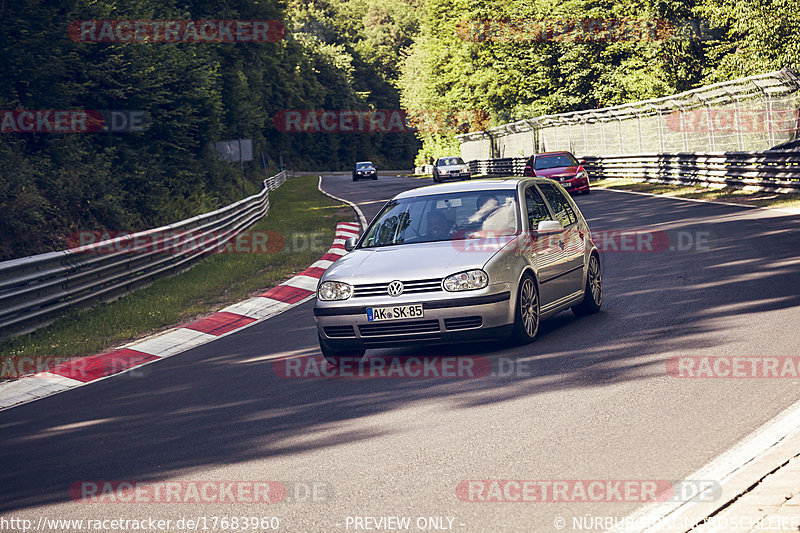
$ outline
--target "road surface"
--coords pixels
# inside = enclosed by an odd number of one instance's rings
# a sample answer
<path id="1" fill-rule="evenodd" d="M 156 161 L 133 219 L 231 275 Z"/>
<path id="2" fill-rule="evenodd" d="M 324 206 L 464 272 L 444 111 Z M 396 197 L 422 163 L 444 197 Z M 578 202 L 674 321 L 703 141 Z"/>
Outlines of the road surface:
<path id="1" fill-rule="evenodd" d="M 275 369 L 292 357 L 319 358 L 311 301 L 250 328 L 135 371 L 0 412 L 0 514 L 1 518 L 96 520 L 155 518 L 171 521 L 167 530 L 179 531 L 178 519 L 206 519 L 197 530 L 223 531 L 219 517 L 277 517 L 279 531 L 346 531 L 383 530 L 402 523 L 387 521 L 388 517 L 408 517 L 412 532 L 441 525 L 455 531 L 572 531 L 575 517 L 624 517 L 642 504 L 630 495 L 622 501 L 582 501 L 572 492 L 567 501 L 511 503 L 461 501 L 456 489 L 464 480 L 681 480 L 726 450 L 800 398 L 800 379 L 688 379 L 669 376 L 666 362 L 684 356 L 797 356 L 800 343 L 797 321 L 800 298 L 800 215 L 597 190 L 576 199 L 595 234 L 620 230 L 648 236 L 641 243 L 658 243 L 652 251 L 614 251 L 613 234 L 607 233 L 602 258 L 605 298 L 601 313 L 577 319 L 569 311 L 543 323 L 535 343 L 511 349 L 491 342 L 446 347 L 369 350 L 368 357 L 471 355 L 491 361 L 493 375 L 470 379 L 403 379 L 283 378 Z M 128 503 L 94 503 L 69 489 L 109 480 L 148 483 L 183 481 L 192 484 L 250 480 L 283 482 L 290 492 L 282 502 L 253 504 L 238 495 L 233 503 L 148 503 L 144 497 Z M 325 177 L 323 188 L 357 203 L 370 220 L 387 198 L 400 191 L 431 182 L 384 175 L 377 181 L 352 182 L 349 177 Z M 86 530 L 83 523 L 49 530 Z"/>

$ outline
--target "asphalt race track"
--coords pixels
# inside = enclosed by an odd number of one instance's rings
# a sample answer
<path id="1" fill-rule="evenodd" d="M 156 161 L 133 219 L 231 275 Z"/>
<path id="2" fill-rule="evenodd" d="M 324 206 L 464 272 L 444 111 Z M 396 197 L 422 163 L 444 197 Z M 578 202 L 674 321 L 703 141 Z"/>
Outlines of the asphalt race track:
<path id="1" fill-rule="evenodd" d="M 542 324 L 536 343 L 511 349 L 492 342 L 444 347 L 370 350 L 367 357 L 468 355 L 489 360 L 494 375 L 464 379 L 405 379 L 287 378 L 275 369 L 292 358 L 319 357 L 311 301 L 245 330 L 141 369 L 0 412 L 0 514 L 27 519 L 125 519 L 204 520 L 208 531 L 235 530 L 210 526 L 212 517 L 278 517 L 280 531 L 363 531 L 389 517 L 410 517 L 414 532 L 438 524 L 456 531 L 557 531 L 558 517 L 567 521 L 563 531 L 572 531 L 573 517 L 606 516 L 621 518 L 642 505 L 636 501 L 477 502 L 460 500 L 456 487 L 464 480 L 682 480 L 800 399 L 800 379 L 693 379 L 668 375 L 669 359 L 688 356 L 799 356 L 800 216 L 779 212 L 597 190 L 576 198 L 593 231 L 603 236 L 604 305 L 600 314 L 577 319 L 568 311 Z M 280 503 L 173 503 L 93 503 L 68 492 L 80 482 L 106 480 L 135 482 L 282 481 L 290 491 Z M 370 220 L 386 199 L 400 191 L 431 182 L 391 176 L 353 183 L 349 176 L 324 177 L 323 189 L 357 203 Z"/>

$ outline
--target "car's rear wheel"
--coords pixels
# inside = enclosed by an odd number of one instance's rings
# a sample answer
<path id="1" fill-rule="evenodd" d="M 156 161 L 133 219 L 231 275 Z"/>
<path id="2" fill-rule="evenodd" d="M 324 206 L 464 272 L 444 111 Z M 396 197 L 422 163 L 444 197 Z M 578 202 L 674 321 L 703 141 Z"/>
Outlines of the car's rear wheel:
<path id="1" fill-rule="evenodd" d="M 514 327 L 512 332 L 511 339 L 514 343 L 521 344 L 526 344 L 532 342 L 538 333 L 540 313 L 540 303 L 538 297 L 538 292 L 533 277 L 529 274 L 525 274 L 520 282 L 517 298 Z"/>
<path id="2" fill-rule="evenodd" d="M 602 277 L 599 259 L 597 255 L 592 254 L 589 261 L 584 297 L 580 304 L 571 308 L 574 313 L 579 316 L 598 312 L 602 304 Z"/>
<path id="3" fill-rule="evenodd" d="M 326 346 L 320 336 L 318 335 L 320 350 L 323 356 L 330 366 L 339 367 L 343 359 L 348 359 L 359 360 L 365 355 L 365 349 L 338 350 L 334 350 Z"/>

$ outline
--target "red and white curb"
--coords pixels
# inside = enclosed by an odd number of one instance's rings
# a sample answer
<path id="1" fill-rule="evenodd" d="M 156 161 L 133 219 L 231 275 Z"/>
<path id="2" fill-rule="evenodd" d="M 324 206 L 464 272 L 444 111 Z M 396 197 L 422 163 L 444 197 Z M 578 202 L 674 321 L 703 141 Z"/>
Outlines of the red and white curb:
<path id="1" fill-rule="evenodd" d="M 319 278 L 331 264 L 345 254 L 344 243 L 347 238 L 359 236 L 359 223 L 339 223 L 336 228 L 335 237 L 331 246 L 321 258 L 302 272 L 283 283 L 257 296 L 231 305 L 210 316 L 184 325 L 166 332 L 139 340 L 109 352 L 75 359 L 60 364 L 46 372 L 41 372 L 13 381 L 0 384 L 0 411 L 57 393 L 113 376 L 179 353 L 214 340 L 275 316 L 310 299 L 314 296 Z"/>

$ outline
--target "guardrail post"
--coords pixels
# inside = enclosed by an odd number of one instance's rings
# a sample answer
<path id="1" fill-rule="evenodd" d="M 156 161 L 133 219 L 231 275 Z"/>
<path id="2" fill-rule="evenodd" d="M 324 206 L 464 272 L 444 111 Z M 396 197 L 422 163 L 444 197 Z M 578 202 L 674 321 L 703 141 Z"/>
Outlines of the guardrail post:
<path id="1" fill-rule="evenodd" d="M 743 133 L 742 135 L 741 113 L 738 96 L 733 96 L 734 104 L 734 126 L 737 132 L 737 146 L 740 151 L 744 151 Z"/>
<path id="2" fill-rule="evenodd" d="M 706 106 L 707 116 L 707 121 L 709 136 L 709 143 L 712 152 L 716 150 L 715 146 L 714 129 L 710 104 L 704 101 L 704 105 Z"/>
<path id="3" fill-rule="evenodd" d="M 771 95 L 768 91 L 766 94 L 767 102 L 767 116 L 769 147 L 775 146 L 775 142 L 774 127 L 772 117 L 773 112 Z"/>

